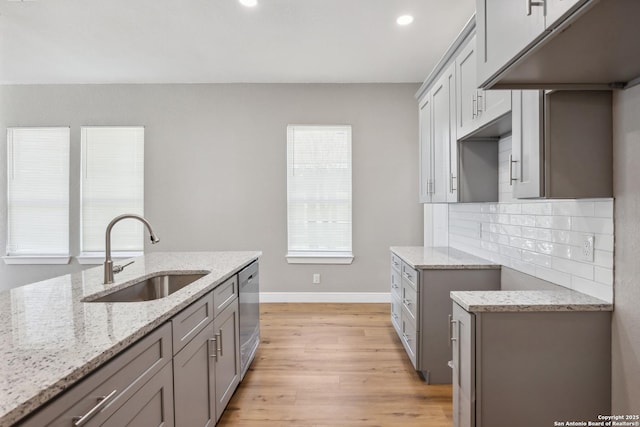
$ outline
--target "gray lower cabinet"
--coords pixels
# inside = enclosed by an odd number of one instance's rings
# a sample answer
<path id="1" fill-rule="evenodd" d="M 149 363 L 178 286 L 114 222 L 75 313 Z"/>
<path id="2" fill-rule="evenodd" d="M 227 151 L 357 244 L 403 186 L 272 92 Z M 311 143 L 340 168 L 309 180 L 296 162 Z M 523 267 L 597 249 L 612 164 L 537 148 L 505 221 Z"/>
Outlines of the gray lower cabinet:
<path id="1" fill-rule="evenodd" d="M 451 384 L 451 370 L 448 364 L 452 357 L 452 352 L 449 337 L 449 317 L 451 313 L 450 291 L 495 290 L 500 289 L 500 269 L 473 268 L 455 269 L 415 269 L 392 252 L 391 257 L 391 321 L 413 366 L 428 384 Z M 399 270 L 396 264 L 400 265 Z"/>
<path id="2" fill-rule="evenodd" d="M 217 316 L 174 356 L 175 419 L 177 426 L 212 427 L 220 417 L 239 383 L 240 375 L 238 301 L 235 297 Z"/>
<path id="3" fill-rule="evenodd" d="M 551 426 L 557 421 L 598 421 L 598 415 L 611 413 L 610 393 L 611 389 L 611 313 L 598 311 L 514 312 L 468 312 L 454 302 L 451 336 L 453 347 L 453 377 L 454 427 L 528 427 Z"/>
<path id="4" fill-rule="evenodd" d="M 212 427 L 217 423 L 240 381 L 238 277 L 234 276 L 177 314 L 173 318 L 139 341 L 18 425 L 22 427 L 121 426 L 160 427 Z"/>
<path id="5" fill-rule="evenodd" d="M 240 365 L 239 324 L 239 312 L 238 299 L 236 299 L 216 317 L 213 323 L 216 348 L 216 356 L 214 357 L 216 412 L 216 421 L 220 418 L 231 398 L 240 381 L 241 372 Z"/>
<path id="6" fill-rule="evenodd" d="M 18 425 L 22 427 L 63 426 L 111 426 L 136 425 L 169 427 L 174 425 L 173 402 L 171 328 L 170 324 L 165 324 L 148 335 L 30 417 Z"/>

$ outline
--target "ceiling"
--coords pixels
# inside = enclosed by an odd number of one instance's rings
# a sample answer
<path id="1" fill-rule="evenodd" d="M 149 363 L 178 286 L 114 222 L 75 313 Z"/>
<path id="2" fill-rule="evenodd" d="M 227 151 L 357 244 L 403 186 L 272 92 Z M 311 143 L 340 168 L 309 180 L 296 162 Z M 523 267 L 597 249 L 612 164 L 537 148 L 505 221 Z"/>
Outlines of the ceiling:
<path id="1" fill-rule="evenodd" d="M 420 82 L 424 80 L 475 10 L 475 0 L 260 0 L 257 7 L 247 8 L 231 0 L 0 0 L 0 84 L 147 83 L 312 82 Z M 402 28 L 395 23 L 397 16 L 410 13 L 416 18 L 411 25 Z"/>

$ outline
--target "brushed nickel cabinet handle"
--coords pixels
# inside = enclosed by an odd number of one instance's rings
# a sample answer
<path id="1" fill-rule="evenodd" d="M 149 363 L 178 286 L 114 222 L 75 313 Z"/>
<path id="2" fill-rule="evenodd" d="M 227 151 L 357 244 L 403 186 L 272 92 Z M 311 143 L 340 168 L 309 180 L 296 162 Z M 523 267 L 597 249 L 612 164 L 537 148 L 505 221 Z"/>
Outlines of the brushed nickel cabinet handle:
<path id="1" fill-rule="evenodd" d="M 514 163 L 518 163 L 518 161 L 517 160 L 513 160 L 513 155 L 510 155 L 509 158 L 509 176 L 510 180 L 509 181 L 509 185 L 512 186 L 514 181 L 518 181 L 518 178 L 514 178 L 513 175 L 513 167 Z"/>
<path id="2" fill-rule="evenodd" d="M 532 9 L 535 5 L 535 7 L 545 6 L 545 1 L 543 0 L 541 1 L 525 0 L 526 4 L 526 8 L 527 16 L 530 16 L 532 13 Z"/>
<path id="3" fill-rule="evenodd" d="M 104 408 L 115 395 L 118 390 L 114 390 L 106 396 L 102 396 L 97 399 L 98 400 L 97 404 L 88 411 L 88 412 L 81 416 L 73 417 L 72 419 L 74 427 L 79 427 L 84 425 L 99 412 Z"/>
<path id="4" fill-rule="evenodd" d="M 221 357 L 222 355 L 223 357 L 222 338 L 222 331 L 220 330 L 218 331 L 220 332 L 214 335 L 217 337 L 217 351 Z"/>
<path id="5" fill-rule="evenodd" d="M 216 344 L 217 340 L 217 338 L 211 338 L 208 340 L 209 344 L 209 356 L 217 361 L 217 357 L 218 357 Z"/>

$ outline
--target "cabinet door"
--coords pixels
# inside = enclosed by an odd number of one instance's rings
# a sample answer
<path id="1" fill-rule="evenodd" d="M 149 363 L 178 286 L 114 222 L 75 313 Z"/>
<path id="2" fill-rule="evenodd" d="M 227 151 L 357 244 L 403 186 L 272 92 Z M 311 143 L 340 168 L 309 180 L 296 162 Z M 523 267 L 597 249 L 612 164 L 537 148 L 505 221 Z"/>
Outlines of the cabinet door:
<path id="1" fill-rule="evenodd" d="M 455 65 L 457 123 L 456 130 L 458 139 L 462 138 L 472 132 L 476 128 L 477 108 L 476 42 L 476 36 L 474 36 L 460 52 L 456 58 Z"/>
<path id="2" fill-rule="evenodd" d="M 478 42 L 478 82 L 481 86 L 493 75 L 506 65 L 521 52 L 540 38 L 545 32 L 545 25 L 544 6 L 535 6 L 536 1 L 532 0 L 515 1 L 511 0 L 476 0 L 476 15 Z"/>
<path id="3" fill-rule="evenodd" d="M 220 418 L 239 382 L 241 373 L 240 366 L 239 328 L 238 315 L 238 300 L 236 299 L 218 316 L 214 319 L 214 329 L 216 340 L 215 376 L 216 421 Z"/>
<path id="4" fill-rule="evenodd" d="M 207 326 L 192 339 L 179 353 L 175 355 L 173 360 L 175 397 L 175 421 L 177 426 L 212 427 L 216 421 L 215 376 L 212 359 L 215 355 L 214 327 L 211 321 Z"/>
<path id="5" fill-rule="evenodd" d="M 551 28 L 564 15 L 570 13 L 582 4 L 583 4 L 588 0 L 546 0 L 546 28 Z"/>
<path id="6" fill-rule="evenodd" d="M 452 178 L 457 171 L 456 165 L 457 153 L 456 147 L 455 116 L 455 66 L 451 65 L 434 85 L 431 90 L 433 141 L 433 187 L 432 202 L 457 202 L 454 183 Z"/>
<path id="7" fill-rule="evenodd" d="M 174 403 L 173 384 L 172 365 L 169 363 L 147 383 L 130 399 L 109 418 L 102 426 L 107 427 L 174 427 Z"/>
<path id="8" fill-rule="evenodd" d="M 478 114 L 480 122 L 478 125 L 482 126 L 495 120 L 511 111 L 511 90 L 482 90 L 478 89 Z"/>
<path id="9" fill-rule="evenodd" d="M 475 427 L 475 316 L 467 312 L 454 302 L 451 328 L 453 357 L 452 369 L 453 373 L 453 427 Z"/>
<path id="10" fill-rule="evenodd" d="M 419 188 L 420 190 L 419 199 L 421 203 L 427 203 L 431 202 L 432 151 L 431 153 L 432 140 L 431 111 L 431 100 L 429 91 L 419 103 L 419 162 L 420 183 Z"/>
<path id="11" fill-rule="evenodd" d="M 512 174 L 513 195 L 517 198 L 532 198 L 543 197 L 543 175 L 542 171 L 543 165 L 543 117 L 542 100 L 543 92 L 539 91 L 529 90 L 527 91 L 513 91 L 512 128 L 512 154 L 510 170 Z"/>

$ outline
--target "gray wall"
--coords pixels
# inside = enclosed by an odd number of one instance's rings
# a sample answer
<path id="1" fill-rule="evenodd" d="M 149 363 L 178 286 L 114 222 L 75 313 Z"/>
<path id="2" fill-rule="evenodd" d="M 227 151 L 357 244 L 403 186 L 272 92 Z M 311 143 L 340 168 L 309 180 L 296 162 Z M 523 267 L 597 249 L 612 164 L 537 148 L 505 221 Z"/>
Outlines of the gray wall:
<path id="1" fill-rule="evenodd" d="M 640 415 L 640 263 L 640 171 L 638 167 L 640 163 L 640 85 L 631 89 L 614 93 L 614 144 L 615 246 L 615 272 L 614 295 L 615 310 L 613 314 L 612 345 L 613 349 L 612 366 L 612 414 Z"/>
<path id="2" fill-rule="evenodd" d="M 83 125 L 145 125 L 145 213 L 162 240 L 146 251 L 231 250 L 255 249 L 263 251 L 261 278 L 263 292 L 388 292 L 389 245 L 420 245 L 422 241 L 422 206 L 418 204 L 417 173 L 418 136 L 417 105 L 413 96 L 419 84 L 255 84 L 200 85 L 116 85 L 10 86 L 0 87 L 0 128 L 5 142 L 7 126 L 71 125 L 71 252 L 76 255 L 79 249 L 78 216 L 79 129 Z M 340 266 L 289 265 L 286 261 L 286 124 L 332 124 L 353 125 L 353 246 L 355 259 L 352 265 Z M 0 290 L 81 269 L 74 261 L 69 266 L 20 266 L 0 264 Z M 0 249 L 6 247 L 6 196 L 0 203 Z M 0 150 L 0 186 L 6 191 L 6 141 Z M 311 284 L 312 273 L 322 273 L 322 284 Z"/>

